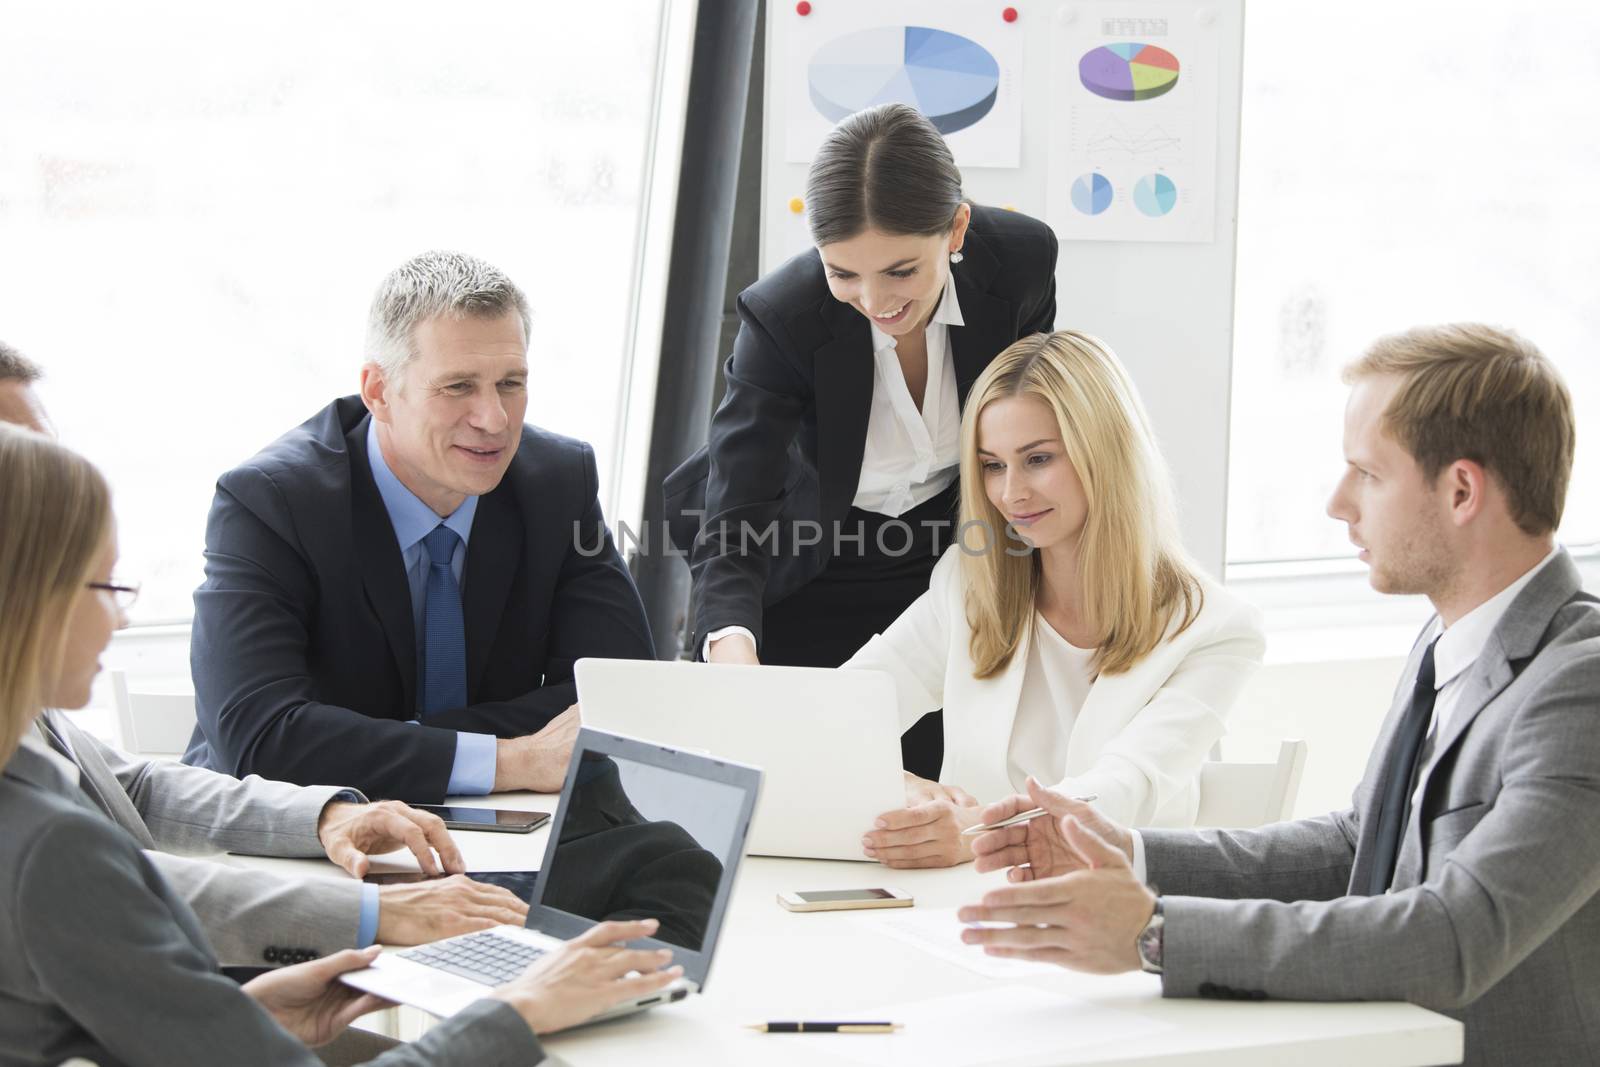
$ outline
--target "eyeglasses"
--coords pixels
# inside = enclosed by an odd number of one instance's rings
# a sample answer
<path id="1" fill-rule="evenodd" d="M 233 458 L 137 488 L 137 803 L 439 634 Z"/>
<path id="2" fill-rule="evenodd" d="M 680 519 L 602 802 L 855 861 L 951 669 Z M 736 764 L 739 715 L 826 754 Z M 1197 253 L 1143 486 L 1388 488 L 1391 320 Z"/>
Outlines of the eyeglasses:
<path id="1" fill-rule="evenodd" d="M 140 595 L 141 587 L 140 583 L 96 582 L 87 582 L 87 587 L 112 593 L 119 610 L 126 612 L 134 605 Z"/>

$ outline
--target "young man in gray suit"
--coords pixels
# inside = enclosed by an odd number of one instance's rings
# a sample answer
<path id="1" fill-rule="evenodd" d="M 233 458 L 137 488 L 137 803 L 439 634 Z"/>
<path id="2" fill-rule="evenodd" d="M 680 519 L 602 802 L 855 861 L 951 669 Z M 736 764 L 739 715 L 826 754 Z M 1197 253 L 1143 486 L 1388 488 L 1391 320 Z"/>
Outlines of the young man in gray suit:
<path id="1" fill-rule="evenodd" d="M 1129 831 L 1046 789 L 986 809 L 986 822 L 1042 805 L 1050 815 L 984 835 L 976 844 L 978 871 L 1010 867 L 1011 882 L 960 912 L 961 919 L 1015 922 L 1017 927 L 964 931 L 963 938 L 993 952 L 1109 974 L 1141 967 L 1161 975 L 1164 995 L 1239 999 L 1405 999 L 1463 1020 L 1467 1064 L 1589 1063 L 1600 1045 L 1600 602 L 1582 592 L 1579 571 L 1555 540 L 1573 459 L 1574 419 L 1569 393 L 1550 363 L 1525 339 L 1484 326 L 1424 328 L 1380 340 L 1345 375 L 1353 387 L 1344 422 L 1347 469 L 1327 509 L 1348 528 L 1379 592 L 1427 595 L 1436 611 L 1414 648 L 1350 809 L 1248 831 Z"/>
<path id="2" fill-rule="evenodd" d="M 372 943 L 415 944 L 525 918 L 527 906 L 509 891 L 455 876 L 440 881 L 378 887 L 340 879 L 288 878 L 211 862 L 191 854 L 224 851 L 277 856 L 327 856 L 358 877 L 367 872 L 367 854 L 409 847 L 425 870 L 463 872 L 464 864 L 440 819 L 397 803 L 367 804 L 358 792 L 325 786 L 303 788 L 252 776 L 242 780 L 165 760 L 144 760 L 119 751 L 86 734 L 60 712 L 47 712 L 37 726 L 49 746 L 78 766 L 80 786 L 99 809 L 137 841 L 169 884 L 194 909 L 220 961 L 227 966 L 271 966 L 293 963 Z M 47 433 L 48 421 L 32 385 L 40 376 L 38 366 L 0 342 L 0 419 Z"/>

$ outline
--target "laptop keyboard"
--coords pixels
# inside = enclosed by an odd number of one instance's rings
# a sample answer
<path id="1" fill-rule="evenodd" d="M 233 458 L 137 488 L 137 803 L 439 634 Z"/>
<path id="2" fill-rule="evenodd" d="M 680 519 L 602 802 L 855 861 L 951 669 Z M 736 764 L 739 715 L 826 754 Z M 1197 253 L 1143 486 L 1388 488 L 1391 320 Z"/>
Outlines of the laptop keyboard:
<path id="1" fill-rule="evenodd" d="M 499 986 L 521 975 L 532 962 L 545 954 L 547 950 L 515 939 L 491 932 L 479 932 L 421 946 L 397 953 L 399 957 L 411 960 L 490 986 Z"/>

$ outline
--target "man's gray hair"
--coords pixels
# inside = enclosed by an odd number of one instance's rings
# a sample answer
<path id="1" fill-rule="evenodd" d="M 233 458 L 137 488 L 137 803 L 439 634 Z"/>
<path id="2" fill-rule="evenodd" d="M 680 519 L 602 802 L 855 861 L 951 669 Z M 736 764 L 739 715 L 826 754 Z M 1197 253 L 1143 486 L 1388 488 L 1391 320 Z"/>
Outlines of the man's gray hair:
<path id="1" fill-rule="evenodd" d="M 531 316 L 525 295 L 503 272 L 483 260 L 462 253 L 434 250 L 417 255 L 392 271 L 380 283 L 370 309 L 366 344 L 368 360 L 377 363 L 387 377 L 394 379 L 417 354 L 413 331 L 422 323 L 441 316 L 494 318 L 515 311 L 522 321 L 525 342 L 530 334 Z"/>
<path id="2" fill-rule="evenodd" d="M 28 385 L 38 380 L 42 375 L 40 367 L 7 344 L 0 342 L 0 381 L 11 380 L 19 381 L 22 385 Z"/>

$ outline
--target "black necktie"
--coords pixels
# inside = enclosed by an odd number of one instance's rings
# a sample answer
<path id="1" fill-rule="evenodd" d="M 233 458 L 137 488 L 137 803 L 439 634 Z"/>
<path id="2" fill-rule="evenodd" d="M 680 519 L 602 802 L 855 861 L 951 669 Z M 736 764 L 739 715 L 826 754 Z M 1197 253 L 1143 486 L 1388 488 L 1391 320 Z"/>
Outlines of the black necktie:
<path id="1" fill-rule="evenodd" d="M 1370 871 L 1369 895 L 1381 895 L 1390 887 L 1410 804 L 1410 793 L 1418 756 L 1431 721 L 1436 697 L 1434 651 L 1437 641 L 1436 637 L 1423 654 L 1414 683 L 1410 703 L 1397 730 L 1390 750 L 1374 845 L 1374 861 Z"/>

